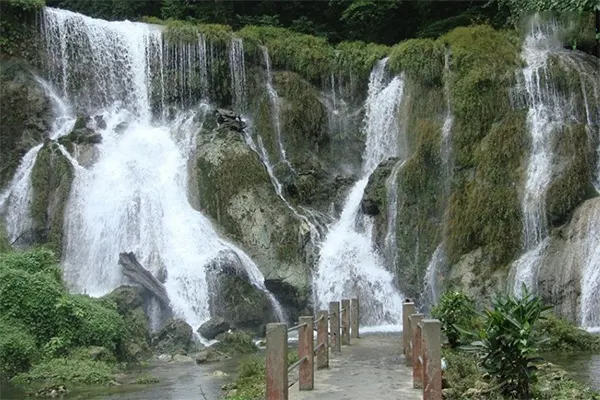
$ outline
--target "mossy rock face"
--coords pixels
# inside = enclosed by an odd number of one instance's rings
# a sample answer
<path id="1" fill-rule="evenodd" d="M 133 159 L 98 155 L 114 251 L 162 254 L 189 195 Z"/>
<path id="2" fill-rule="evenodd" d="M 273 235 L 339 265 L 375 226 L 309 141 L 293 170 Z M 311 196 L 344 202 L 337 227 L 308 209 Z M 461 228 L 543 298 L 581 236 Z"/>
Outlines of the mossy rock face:
<path id="1" fill-rule="evenodd" d="M 110 293 L 103 297 L 103 300 L 115 304 L 117 312 L 123 317 L 128 334 L 127 339 L 121 345 L 120 351 L 123 358 L 129 361 L 138 361 L 150 355 L 150 345 L 151 337 L 149 320 L 144 310 L 144 289 L 139 287 L 123 285 L 115 289 Z"/>
<path id="2" fill-rule="evenodd" d="M 593 171 L 593 163 L 589 161 L 594 157 L 587 143 L 588 135 L 583 124 L 564 129 L 561 134 L 556 136 L 560 142 L 556 144 L 559 149 L 556 153 L 558 170 L 549 187 L 546 194 L 546 205 L 547 219 L 554 227 L 566 222 L 575 208 L 585 200 L 598 195 L 592 183 Z"/>
<path id="3" fill-rule="evenodd" d="M 48 140 L 40 150 L 33 168 L 31 178 L 33 192 L 31 206 L 31 214 L 34 224 L 34 231 L 39 232 L 39 241 L 50 246 L 59 256 L 63 246 L 63 232 L 64 212 L 69 196 L 74 175 L 73 167 L 70 162 L 61 152 L 57 144 Z"/>
<path id="4" fill-rule="evenodd" d="M 51 104 L 43 89 L 36 80 L 27 63 L 20 59 L 0 57 L 0 103 L 0 157 L 0 187 L 4 186 L 12 177 L 22 157 L 26 151 L 35 145 L 42 142 L 49 132 L 52 116 Z"/>
<path id="5" fill-rule="evenodd" d="M 245 142 L 241 133 L 219 127 L 212 132 L 199 137 L 194 175 L 196 176 L 200 209 L 215 220 L 229 238 L 241 244 L 246 252 L 256 263 L 265 277 L 282 278 L 296 287 L 305 287 L 308 283 L 308 272 L 305 264 L 301 236 L 303 222 L 290 210 L 277 194 L 267 172 L 259 157 Z"/>
<path id="6" fill-rule="evenodd" d="M 167 322 L 153 338 L 153 345 L 158 353 L 167 353 L 172 354 L 181 353 L 185 354 L 192 349 L 193 341 L 193 331 L 191 326 L 181 319 L 172 319 Z"/>
<path id="7" fill-rule="evenodd" d="M 398 162 L 398 158 L 391 158 L 382 162 L 370 176 L 361 201 L 361 209 L 363 213 L 367 215 L 376 216 L 385 210 L 387 194 L 386 185 L 386 181 L 392 172 L 394 165 Z"/>
<path id="8" fill-rule="evenodd" d="M 217 315 L 221 316 L 232 326 L 239 329 L 247 329 L 257 333 L 261 332 L 266 324 L 274 320 L 272 308 L 266 294 L 259 289 L 253 286 L 240 276 L 220 274 L 214 277 L 211 287 L 210 308 L 211 315 Z"/>

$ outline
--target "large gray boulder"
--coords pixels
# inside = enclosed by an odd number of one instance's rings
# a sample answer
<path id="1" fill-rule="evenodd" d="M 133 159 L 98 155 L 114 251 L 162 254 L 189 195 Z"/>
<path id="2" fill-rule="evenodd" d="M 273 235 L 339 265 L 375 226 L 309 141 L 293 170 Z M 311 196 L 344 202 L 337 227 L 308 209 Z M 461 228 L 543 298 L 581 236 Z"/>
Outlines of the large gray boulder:
<path id="1" fill-rule="evenodd" d="M 214 339 L 218 335 L 227 331 L 230 329 L 230 325 L 224 318 L 220 317 L 213 317 L 208 321 L 204 323 L 199 327 L 197 331 L 200 335 L 209 340 Z"/>
<path id="2" fill-rule="evenodd" d="M 156 350 L 160 353 L 182 353 L 187 354 L 193 344 L 193 330 L 191 326 L 181 319 L 171 319 L 166 324 L 153 338 L 153 344 Z"/>

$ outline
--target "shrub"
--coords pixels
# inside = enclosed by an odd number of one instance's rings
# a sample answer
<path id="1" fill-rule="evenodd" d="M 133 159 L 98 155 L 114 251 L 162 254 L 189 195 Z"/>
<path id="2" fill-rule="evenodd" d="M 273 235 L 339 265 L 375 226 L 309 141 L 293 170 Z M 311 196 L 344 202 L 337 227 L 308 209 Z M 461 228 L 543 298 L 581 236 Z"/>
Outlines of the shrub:
<path id="1" fill-rule="evenodd" d="M 551 314 L 540 320 L 535 327 L 538 337 L 544 336 L 548 339 L 540 346 L 540 351 L 596 351 L 600 350 L 600 336 L 595 335 Z"/>
<path id="2" fill-rule="evenodd" d="M 533 295 L 523 286 L 522 298 L 518 299 L 507 295 L 499 295 L 493 302 L 493 308 L 485 311 L 484 328 L 476 334 L 481 341 L 474 343 L 481 351 L 482 365 L 496 382 L 504 395 L 514 398 L 530 398 L 531 392 L 531 385 L 536 379 L 536 367 L 534 363 L 541 360 L 535 357 L 543 341 L 534 335 L 534 327 L 546 309 L 539 297 Z"/>
<path id="3" fill-rule="evenodd" d="M 29 383 L 39 381 L 43 381 L 49 384 L 63 383 L 68 382 L 72 383 L 93 384 L 103 384 L 112 381 L 114 378 L 113 368 L 107 363 L 99 361 L 84 360 L 64 358 L 57 358 L 37 364 L 29 371 L 15 376 L 12 381 L 19 384 Z"/>
<path id="4" fill-rule="evenodd" d="M 62 280 L 62 271 L 58 265 L 57 266 L 58 261 L 55 253 L 49 249 L 42 247 L 26 252 L 8 252 L 0 255 L 0 268 L 6 268 L 19 269 L 30 273 L 45 272 L 51 273 L 60 283 Z"/>
<path id="5" fill-rule="evenodd" d="M 440 320 L 442 324 L 442 328 L 448 339 L 450 347 L 456 347 L 465 341 L 465 335 L 463 332 L 465 329 L 469 331 L 473 329 L 476 323 L 476 319 L 477 315 L 475 309 L 475 303 L 473 299 L 463 292 L 459 291 L 447 291 L 440 299 L 437 305 L 434 306 L 431 312 L 432 316 Z"/>
<path id="6" fill-rule="evenodd" d="M 5 319 L 0 319 L 0 377 L 5 378 L 9 378 L 17 373 L 28 370 L 35 356 L 37 351 L 34 338 L 26 331 L 26 329 L 13 321 L 9 321 Z"/>
<path id="7" fill-rule="evenodd" d="M 136 380 L 136 384 L 150 384 L 159 383 L 160 381 L 160 379 L 154 376 L 150 375 L 145 375 L 138 377 Z"/>

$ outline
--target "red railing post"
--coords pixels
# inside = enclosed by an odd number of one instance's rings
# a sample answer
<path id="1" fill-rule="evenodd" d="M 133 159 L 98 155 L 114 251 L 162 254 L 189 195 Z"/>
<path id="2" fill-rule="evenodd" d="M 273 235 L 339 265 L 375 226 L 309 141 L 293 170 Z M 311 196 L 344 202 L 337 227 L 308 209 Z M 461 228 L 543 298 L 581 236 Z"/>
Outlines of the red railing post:
<path id="1" fill-rule="evenodd" d="M 313 316 L 304 316 L 299 318 L 299 323 L 304 325 L 299 330 L 299 357 L 306 359 L 299 365 L 299 390 L 313 390 L 314 386 L 314 341 L 313 320 Z M 287 373 L 287 367 L 286 369 L 286 375 Z"/>
<path id="2" fill-rule="evenodd" d="M 359 305 L 359 298 L 355 298 L 351 300 L 351 337 L 354 338 L 359 338 L 359 320 L 360 316 Z"/>
<path id="3" fill-rule="evenodd" d="M 441 321 L 434 319 L 424 319 L 421 324 L 422 326 L 423 382 L 423 400 L 442 400 L 442 381 L 441 358 Z"/>
<path id="4" fill-rule="evenodd" d="M 266 335 L 266 400 L 288 400 L 288 373 L 287 362 L 288 344 L 287 325 L 278 323 L 267 324 Z"/>
<path id="5" fill-rule="evenodd" d="M 329 307 L 331 344 L 332 351 L 337 353 L 341 352 L 340 328 L 339 313 L 340 308 L 339 306 L 339 302 L 330 302 Z"/>
<path id="6" fill-rule="evenodd" d="M 414 314 L 409 317 L 412 333 L 412 366 L 413 388 L 418 389 L 423 389 L 423 369 L 422 346 L 421 347 L 422 339 L 421 322 L 424 318 L 423 314 Z"/>
<path id="7" fill-rule="evenodd" d="M 317 322 L 317 345 L 321 346 L 317 352 L 317 369 L 328 368 L 329 366 L 329 355 L 328 314 L 327 310 L 322 310 L 317 313 L 318 324 Z"/>
<path id="8" fill-rule="evenodd" d="M 341 322 L 342 326 L 341 333 L 341 339 L 342 345 L 350 345 L 350 299 L 343 299 L 341 302 L 342 311 L 341 309 Z"/>

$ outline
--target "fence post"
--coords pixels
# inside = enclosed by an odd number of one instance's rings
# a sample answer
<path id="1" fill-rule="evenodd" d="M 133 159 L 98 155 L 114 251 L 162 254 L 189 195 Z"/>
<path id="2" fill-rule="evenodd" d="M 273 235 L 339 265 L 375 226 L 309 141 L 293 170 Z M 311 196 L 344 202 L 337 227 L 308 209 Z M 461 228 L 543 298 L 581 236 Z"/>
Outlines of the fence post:
<path id="1" fill-rule="evenodd" d="M 313 320 L 313 316 L 303 316 L 299 318 L 299 324 L 305 324 L 299 331 L 299 358 L 307 357 L 299 366 L 299 390 L 313 390 L 314 386 L 314 341 Z"/>
<path id="2" fill-rule="evenodd" d="M 359 298 L 355 298 L 351 300 L 351 337 L 354 338 L 359 338 L 359 319 L 360 315 L 359 308 Z"/>
<path id="3" fill-rule="evenodd" d="M 441 321 L 434 319 L 423 319 L 422 326 L 423 382 L 423 400 L 442 400 L 442 382 L 441 359 Z"/>
<path id="4" fill-rule="evenodd" d="M 269 323 L 266 329 L 266 400 L 288 400 L 288 387 L 287 358 L 288 348 L 287 325 L 280 323 Z"/>
<path id="5" fill-rule="evenodd" d="M 423 374 L 422 351 L 422 345 L 421 347 L 422 339 L 421 322 L 424 318 L 423 314 L 414 314 L 409 317 L 412 333 L 412 353 L 411 357 L 412 361 L 412 366 L 413 388 L 418 389 L 423 389 Z"/>
<path id="6" fill-rule="evenodd" d="M 329 302 L 330 325 L 331 343 L 332 351 L 337 353 L 341 352 L 340 330 L 339 311 L 339 302 Z"/>
<path id="7" fill-rule="evenodd" d="M 411 333 L 409 316 L 416 313 L 416 309 L 414 303 L 407 298 L 403 304 L 403 353 L 405 356 L 407 366 L 410 365 L 410 353 Z"/>
<path id="8" fill-rule="evenodd" d="M 319 321 L 317 325 L 317 345 L 324 344 L 319 349 L 317 353 L 317 369 L 328 368 L 329 366 L 329 349 L 328 326 L 328 313 L 325 309 L 317 312 L 317 317 Z"/>
<path id="9" fill-rule="evenodd" d="M 350 345 L 350 299 L 343 299 L 341 302 L 342 311 L 341 312 L 341 322 L 342 326 L 341 333 L 341 339 L 342 345 Z"/>

